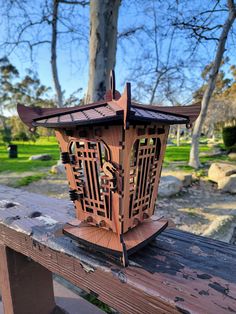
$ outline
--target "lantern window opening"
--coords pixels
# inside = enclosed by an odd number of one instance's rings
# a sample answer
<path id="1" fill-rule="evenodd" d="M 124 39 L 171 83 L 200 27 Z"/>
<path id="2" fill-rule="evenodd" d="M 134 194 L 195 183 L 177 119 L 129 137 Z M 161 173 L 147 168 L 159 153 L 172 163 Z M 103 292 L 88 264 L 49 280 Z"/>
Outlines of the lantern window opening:
<path id="1" fill-rule="evenodd" d="M 69 154 L 76 154 L 78 158 L 76 164 L 73 168 L 73 170 L 77 170 L 78 172 L 73 171 L 75 181 L 78 180 L 78 173 L 80 177 L 81 175 L 80 181 L 76 183 L 79 191 L 79 185 L 83 184 L 84 198 L 88 199 L 83 204 L 85 211 L 91 213 L 95 213 L 99 216 L 101 216 L 109 218 L 109 195 L 110 191 L 108 185 L 108 180 L 106 180 L 104 171 L 102 169 L 103 163 L 105 162 L 108 155 L 107 148 L 104 143 L 100 141 L 88 140 L 87 139 L 82 141 L 80 140 L 72 140 L 69 145 Z"/>
<path id="2" fill-rule="evenodd" d="M 158 135 L 150 137 L 147 135 L 146 137 L 138 138 L 134 143 L 131 150 L 130 161 L 130 165 L 136 165 L 136 167 L 131 168 L 129 173 L 130 177 L 129 182 L 131 186 L 134 182 L 134 188 L 135 194 L 130 193 L 129 210 L 129 218 L 139 215 L 140 211 L 142 212 L 148 210 L 151 204 L 151 200 L 153 196 L 153 186 L 155 182 L 156 170 L 158 165 L 158 161 L 160 157 L 161 147 L 161 141 Z M 135 200 L 133 199 L 134 195 L 135 195 Z"/>
<path id="3" fill-rule="evenodd" d="M 104 211 L 101 211 L 97 210 L 97 215 L 104 217 L 105 217 L 105 215 Z"/>

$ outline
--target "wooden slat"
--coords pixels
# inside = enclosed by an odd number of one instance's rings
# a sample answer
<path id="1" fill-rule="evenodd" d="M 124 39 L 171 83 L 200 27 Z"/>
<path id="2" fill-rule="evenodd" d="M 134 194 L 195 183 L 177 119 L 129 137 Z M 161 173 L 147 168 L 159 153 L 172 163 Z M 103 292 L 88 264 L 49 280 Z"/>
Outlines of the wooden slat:
<path id="1" fill-rule="evenodd" d="M 70 114 L 67 114 L 59 116 L 59 122 L 72 122 L 73 120 L 72 121 L 72 116 Z"/>

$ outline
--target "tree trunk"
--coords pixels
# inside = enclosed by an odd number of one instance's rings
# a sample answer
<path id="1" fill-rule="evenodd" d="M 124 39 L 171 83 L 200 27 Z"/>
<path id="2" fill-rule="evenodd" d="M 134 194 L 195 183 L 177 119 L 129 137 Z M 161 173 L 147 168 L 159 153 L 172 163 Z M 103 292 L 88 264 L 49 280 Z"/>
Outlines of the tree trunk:
<path id="1" fill-rule="evenodd" d="M 63 107 L 63 99 L 61 87 L 59 80 L 58 74 L 57 61 L 57 24 L 58 16 L 59 0 L 53 0 L 53 9 L 52 26 L 52 30 L 51 49 L 51 66 L 53 78 L 54 85 L 56 93 L 57 103 L 58 107 Z"/>
<path id="2" fill-rule="evenodd" d="M 201 104 L 201 112 L 198 118 L 195 123 L 193 131 L 191 149 L 190 154 L 189 165 L 197 169 L 201 166 L 199 155 L 199 138 L 201 133 L 202 127 L 206 117 L 207 111 L 212 94 L 214 90 L 217 77 L 218 73 L 224 54 L 226 41 L 230 30 L 235 20 L 236 16 L 236 12 L 233 0 L 228 0 L 228 4 L 229 12 L 228 16 L 223 26 L 219 41 L 215 58 L 210 77 L 209 78 L 208 85 L 204 93 L 203 98 Z"/>
<path id="3" fill-rule="evenodd" d="M 176 143 L 179 148 L 180 145 L 180 134 L 181 130 L 180 125 L 177 125 L 177 134 Z"/>
<path id="4" fill-rule="evenodd" d="M 109 87 L 109 73 L 115 66 L 117 42 L 117 26 L 120 0 L 101 0 L 96 1 L 90 1 L 90 35 L 89 78 L 87 94 L 86 99 L 86 103 L 98 101 L 103 98 L 106 91 Z"/>

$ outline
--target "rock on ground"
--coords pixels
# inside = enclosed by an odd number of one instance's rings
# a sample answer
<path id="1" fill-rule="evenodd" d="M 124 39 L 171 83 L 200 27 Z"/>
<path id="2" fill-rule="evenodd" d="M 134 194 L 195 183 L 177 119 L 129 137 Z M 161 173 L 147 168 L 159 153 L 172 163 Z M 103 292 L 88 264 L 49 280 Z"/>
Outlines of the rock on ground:
<path id="1" fill-rule="evenodd" d="M 158 192 L 158 196 L 163 197 L 169 197 L 174 195 L 180 192 L 183 186 L 182 181 L 175 177 L 176 176 L 167 175 L 166 176 L 162 176 L 160 182 Z"/>
<path id="2" fill-rule="evenodd" d="M 192 183 L 192 174 L 187 172 L 181 171 L 166 171 L 164 170 L 162 174 L 162 176 L 170 175 L 175 177 L 181 181 L 183 186 L 183 187 L 187 187 L 191 185 Z"/>
<path id="3" fill-rule="evenodd" d="M 41 160 L 45 161 L 53 159 L 52 158 L 52 156 L 48 154 L 42 154 L 38 155 L 33 155 L 29 157 L 29 160 Z"/>
<path id="4" fill-rule="evenodd" d="M 233 175 L 226 177 L 218 181 L 218 189 L 220 189 L 225 192 L 230 192 L 228 193 L 236 194 L 236 174 L 233 174 Z"/>
<path id="5" fill-rule="evenodd" d="M 224 178 L 236 173 L 236 165 L 228 163 L 212 163 L 208 171 L 208 176 L 211 181 L 218 183 L 218 181 L 223 179 Z"/>
<path id="6" fill-rule="evenodd" d="M 236 153 L 234 152 L 228 154 L 228 158 L 234 161 L 236 161 Z"/>
<path id="7" fill-rule="evenodd" d="M 50 172 L 54 174 L 65 174 L 65 168 L 64 164 L 61 164 L 63 163 L 59 160 L 55 166 L 54 164 L 51 168 Z"/>

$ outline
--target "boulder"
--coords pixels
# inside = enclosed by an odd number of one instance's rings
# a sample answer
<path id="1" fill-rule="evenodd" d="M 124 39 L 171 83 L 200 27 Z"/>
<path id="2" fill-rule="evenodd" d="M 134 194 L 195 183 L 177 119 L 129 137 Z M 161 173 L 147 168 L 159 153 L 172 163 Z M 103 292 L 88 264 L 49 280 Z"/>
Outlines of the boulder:
<path id="1" fill-rule="evenodd" d="M 236 152 L 232 152 L 228 154 L 228 158 L 231 160 L 236 161 Z"/>
<path id="2" fill-rule="evenodd" d="M 222 179 L 236 173 L 236 165 L 228 163 L 212 163 L 208 171 L 208 174 L 209 180 L 219 183 L 217 182 Z"/>
<path id="3" fill-rule="evenodd" d="M 192 174 L 184 172 L 178 172 L 173 175 L 178 178 L 182 183 L 183 187 L 187 187 L 191 185 L 192 183 Z"/>
<path id="4" fill-rule="evenodd" d="M 226 177 L 218 181 L 218 189 L 220 189 L 224 192 L 228 192 L 234 194 L 236 194 L 236 174 L 233 174 L 233 175 Z"/>
<path id="5" fill-rule="evenodd" d="M 181 181 L 183 186 L 183 187 L 187 187 L 191 185 L 192 183 L 192 174 L 187 172 L 181 171 L 175 171 L 167 170 L 163 170 L 162 175 L 162 176 L 166 176 L 169 175 L 175 177 Z"/>
<path id="6" fill-rule="evenodd" d="M 54 164 L 51 168 L 50 172 L 54 174 L 65 174 L 65 168 L 64 164 L 61 164 L 63 163 L 59 160 L 55 166 Z"/>
<path id="7" fill-rule="evenodd" d="M 171 175 L 166 175 L 168 176 L 162 176 L 160 182 L 159 186 L 158 195 L 161 197 L 169 197 L 174 195 L 180 192 L 183 186 L 182 181 L 177 178 L 176 177 Z"/>
<path id="8" fill-rule="evenodd" d="M 48 154 L 41 154 L 39 155 L 33 155 L 29 157 L 29 160 L 38 160 L 47 161 L 52 159 L 52 156 Z"/>

